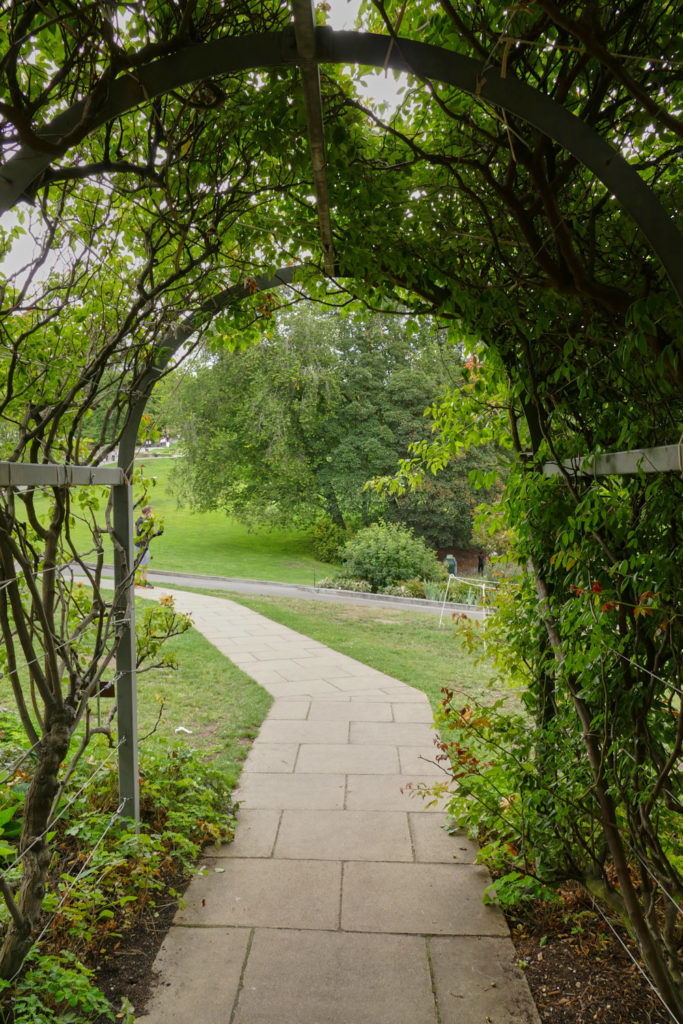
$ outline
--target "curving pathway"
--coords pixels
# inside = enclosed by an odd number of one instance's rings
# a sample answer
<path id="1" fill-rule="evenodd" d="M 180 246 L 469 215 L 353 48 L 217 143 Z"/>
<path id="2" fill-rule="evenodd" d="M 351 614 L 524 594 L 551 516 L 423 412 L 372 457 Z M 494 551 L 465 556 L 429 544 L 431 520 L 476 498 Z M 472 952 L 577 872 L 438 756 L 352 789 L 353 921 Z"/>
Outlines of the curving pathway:
<path id="1" fill-rule="evenodd" d="M 500 912 L 481 903 L 488 872 L 474 864 L 476 847 L 461 836 L 451 837 L 440 828 L 444 814 L 401 791 L 406 782 L 435 779 L 432 717 L 427 698 L 419 691 L 230 601 L 175 591 L 176 608 L 193 616 L 195 625 L 224 654 L 273 694 L 275 701 L 246 762 L 236 796 L 240 803 L 238 835 L 231 845 L 204 851 L 205 873 L 193 879 L 154 965 L 159 976 L 143 1024 L 457 1024 L 538 1024 L 539 1019 Z"/>

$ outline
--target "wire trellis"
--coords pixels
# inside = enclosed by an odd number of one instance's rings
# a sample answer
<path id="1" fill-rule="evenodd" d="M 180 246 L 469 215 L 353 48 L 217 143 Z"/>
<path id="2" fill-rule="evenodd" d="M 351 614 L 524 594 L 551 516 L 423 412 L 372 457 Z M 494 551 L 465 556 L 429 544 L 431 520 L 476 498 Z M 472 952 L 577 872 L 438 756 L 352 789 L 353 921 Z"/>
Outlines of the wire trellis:
<path id="1" fill-rule="evenodd" d="M 107 757 L 103 759 L 85 782 L 70 798 L 56 815 L 50 821 L 46 829 L 40 834 L 34 837 L 31 843 L 17 856 L 13 862 L 0 873 L 0 879 L 3 879 L 20 864 L 33 847 L 46 838 L 49 833 L 54 827 L 55 823 L 62 818 L 79 797 L 91 784 L 97 775 L 102 771 L 117 752 L 120 746 L 126 742 L 123 736 L 109 752 Z"/>
<path id="2" fill-rule="evenodd" d="M 58 904 L 36 938 L 33 945 L 38 945 L 50 927 L 69 896 L 87 869 L 95 854 L 108 833 L 122 814 L 126 802 L 125 798 L 120 803 L 100 836 L 87 855 L 77 874 L 65 889 Z M 14 981 L 22 969 L 22 964 L 9 981 Z"/>
<path id="3" fill-rule="evenodd" d="M 24 751 L 17 761 L 10 768 L 7 775 L 0 779 L 0 787 L 4 786 L 9 781 L 14 778 L 15 773 L 18 769 L 31 755 L 40 745 L 42 741 L 42 738 L 36 741 L 31 747 Z"/>
<path id="4" fill-rule="evenodd" d="M 591 901 L 595 909 L 605 922 L 628 956 L 643 977 L 671 1018 L 677 1024 L 683 1024 L 663 998 L 651 980 L 646 972 L 625 943 L 608 917 L 591 895 Z"/>

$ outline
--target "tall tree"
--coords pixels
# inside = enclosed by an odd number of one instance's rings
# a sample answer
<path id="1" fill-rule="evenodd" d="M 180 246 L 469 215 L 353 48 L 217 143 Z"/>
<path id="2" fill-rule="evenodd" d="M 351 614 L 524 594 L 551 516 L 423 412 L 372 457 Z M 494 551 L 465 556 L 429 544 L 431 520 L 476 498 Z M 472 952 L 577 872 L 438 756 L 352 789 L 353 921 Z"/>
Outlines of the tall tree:
<path id="1" fill-rule="evenodd" d="M 427 535 L 432 543 L 448 543 L 469 537 L 473 499 L 466 486 L 469 464 L 454 460 L 449 473 L 423 495 L 398 501 L 381 499 L 365 486 L 371 477 L 393 471 L 410 445 L 426 437 L 430 429 L 423 413 L 442 389 L 460 375 L 461 354 L 440 331 L 409 318 L 389 315 L 324 315 L 309 308 L 275 316 L 259 343 L 242 351 L 222 352 L 175 387 L 166 407 L 157 414 L 181 436 L 187 458 L 175 473 L 178 487 L 185 483 L 187 496 L 198 509 L 219 508 L 254 521 L 312 520 L 324 513 L 342 527 L 351 516 L 365 522 L 381 514 L 410 521 L 417 533 Z"/>

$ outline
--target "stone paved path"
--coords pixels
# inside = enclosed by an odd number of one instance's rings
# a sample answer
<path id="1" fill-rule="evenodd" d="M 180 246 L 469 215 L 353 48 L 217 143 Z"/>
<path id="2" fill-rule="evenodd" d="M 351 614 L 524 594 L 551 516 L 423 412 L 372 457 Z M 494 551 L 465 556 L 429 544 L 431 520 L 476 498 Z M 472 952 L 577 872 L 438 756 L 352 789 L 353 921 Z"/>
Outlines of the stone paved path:
<path id="1" fill-rule="evenodd" d="M 474 863 L 476 848 L 464 838 L 448 836 L 440 827 L 444 814 L 401 792 L 406 782 L 437 779 L 429 703 L 423 693 L 229 601 L 176 591 L 176 607 L 192 614 L 196 626 L 228 657 L 272 693 L 275 701 L 246 762 L 239 790 L 239 825 L 235 843 L 205 852 L 206 875 L 194 878 L 156 961 L 159 980 L 145 1016 L 138 1019 L 148 1024 L 526 1024 L 537 1024 L 538 1017 L 500 912 L 480 902 L 489 875 Z"/>

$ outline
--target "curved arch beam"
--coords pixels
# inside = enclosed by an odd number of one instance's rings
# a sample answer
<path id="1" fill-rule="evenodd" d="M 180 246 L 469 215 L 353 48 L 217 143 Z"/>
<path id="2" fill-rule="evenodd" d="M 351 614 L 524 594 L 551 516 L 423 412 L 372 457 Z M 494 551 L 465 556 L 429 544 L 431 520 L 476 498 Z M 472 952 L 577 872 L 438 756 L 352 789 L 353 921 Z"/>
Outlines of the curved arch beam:
<path id="1" fill-rule="evenodd" d="M 118 464 L 128 476 L 133 466 L 138 432 L 147 401 L 155 384 L 178 349 L 189 340 L 201 326 L 205 317 L 218 314 L 236 300 L 245 298 L 257 291 L 264 291 L 291 284 L 296 273 L 304 268 L 300 264 L 279 269 L 272 277 L 262 276 L 251 280 L 250 285 L 238 284 L 229 287 L 204 301 L 199 308 L 166 334 L 158 344 L 156 362 L 141 376 L 119 444 Z"/>
<path id="2" fill-rule="evenodd" d="M 637 223 L 665 268 L 678 297 L 683 304 L 683 237 L 654 193 L 616 149 L 585 123 L 548 97 L 516 79 L 500 76 L 498 70 L 452 51 L 406 39 L 354 32 L 335 32 L 327 28 L 315 29 L 316 52 L 314 59 L 319 63 L 358 64 L 412 72 L 421 77 L 441 81 L 523 118 L 564 147 L 597 176 Z M 219 40 L 182 50 L 116 80 L 100 109 L 88 120 L 88 131 L 178 86 L 230 72 L 297 64 L 299 59 L 294 32 L 291 26 L 281 31 Z M 0 170 L 0 213 L 10 208 L 50 163 L 50 156 L 25 147 Z M 53 120 L 40 135 L 55 143 L 81 122 L 86 101 L 79 102 Z"/>

